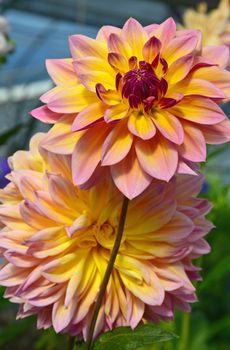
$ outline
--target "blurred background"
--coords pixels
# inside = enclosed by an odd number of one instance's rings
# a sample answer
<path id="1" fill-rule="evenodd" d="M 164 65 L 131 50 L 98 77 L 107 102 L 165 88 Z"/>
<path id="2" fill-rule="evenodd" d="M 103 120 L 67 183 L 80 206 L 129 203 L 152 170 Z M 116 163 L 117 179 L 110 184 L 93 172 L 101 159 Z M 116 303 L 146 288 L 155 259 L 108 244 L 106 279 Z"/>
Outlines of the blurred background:
<path id="1" fill-rule="evenodd" d="M 12 0 L 0 0 L 0 15 L 6 18 L 8 25 L 0 17 L 0 188 L 5 185 L 4 175 L 9 171 L 6 158 L 16 150 L 27 148 L 30 137 L 37 131 L 44 131 L 49 128 L 32 117 L 27 113 L 39 105 L 39 96 L 50 88 L 52 84 L 46 71 L 44 62 L 46 58 L 60 58 L 69 57 L 68 40 L 69 35 L 78 33 L 94 37 L 100 26 L 107 24 L 122 26 L 125 20 L 131 16 L 137 18 L 144 26 L 153 23 L 159 23 L 172 15 L 177 22 L 188 26 L 190 17 L 183 17 L 189 7 L 197 10 L 198 1 L 182 0 L 168 0 L 162 1 L 144 0 Z M 183 315 L 178 312 L 175 321 L 163 326 L 180 334 L 180 339 L 173 342 L 153 346 L 150 350 L 230 350 L 230 185 L 230 145 L 225 145 L 209 149 L 208 165 L 202 168 L 207 178 L 202 195 L 208 198 L 215 206 L 209 217 L 217 227 L 207 236 L 212 248 L 212 252 L 196 263 L 203 267 L 203 282 L 197 284 L 199 301 L 193 307 L 192 315 Z M 55 335 L 53 331 L 37 331 L 35 317 L 15 322 L 17 307 L 2 298 L 4 290 L 0 289 L 0 349 L 5 350 L 14 349 L 16 343 L 17 350 L 56 350 L 65 348 L 66 340 L 66 335 Z M 228 21 L 228 30 L 224 27 L 224 34 L 228 31 L 230 36 L 230 24 L 227 18 L 230 10 L 229 3 L 225 2 L 226 9 L 220 16 L 216 15 L 216 26 L 223 25 L 223 21 Z M 209 0 L 207 9 L 204 4 L 198 9 L 201 14 L 208 10 L 211 11 L 219 6 L 219 1 Z M 202 24 L 197 23 L 194 27 L 198 29 L 209 28 L 208 20 Z M 224 109 L 229 112 L 230 107 L 225 104 Z"/>

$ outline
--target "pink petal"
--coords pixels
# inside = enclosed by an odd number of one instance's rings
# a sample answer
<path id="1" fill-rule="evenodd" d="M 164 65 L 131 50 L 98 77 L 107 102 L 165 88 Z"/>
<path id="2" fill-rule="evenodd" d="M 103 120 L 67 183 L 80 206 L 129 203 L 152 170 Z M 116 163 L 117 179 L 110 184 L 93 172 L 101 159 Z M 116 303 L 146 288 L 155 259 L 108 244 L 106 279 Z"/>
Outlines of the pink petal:
<path id="1" fill-rule="evenodd" d="M 230 53 L 229 48 L 226 46 L 204 46 L 202 50 L 202 57 L 207 58 L 210 62 L 214 64 L 218 64 L 219 66 L 224 68 L 228 65 L 230 56 L 229 58 Z"/>
<path id="2" fill-rule="evenodd" d="M 56 332 L 58 333 L 67 327 L 71 321 L 73 317 L 76 310 L 77 304 L 73 299 L 68 306 L 67 308 L 64 304 L 64 301 L 61 299 L 54 304 L 52 312 L 52 318 L 53 326 Z"/>
<path id="3" fill-rule="evenodd" d="M 93 127 L 87 130 L 82 136 L 77 143 L 73 153 L 72 160 L 72 171 L 74 184 L 79 185 L 84 184 L 91 176 L 99 163 L 101 159 L 101 153 L 102 145 L 106 137 L 110 130 L 108 124 L 103 123 L 99 123 Z"/>
<path id="4" fill-rule="evenodd" d="M 124 25 L 122 30 L 122 34 L 132 49 L 132 56 L 134 56 L 139 57 L 142 52 L 142 49 L 144 45 L 148 38 L 146 33 L 144 29 L 140 23 L 136 20 L 133 18 L 129 18 Z"/>
<path id="5" fill-rule="evenodd" d="M 135 146 L 137 154 L 138 159 L 142 168 L 151 176 L 161 180 L 169 181 L 175 173 L 177 167 L 178 161 L 178 156 L 177 151 L 174 147 L 172 143 L 161 137 L 157 138 L 159 139 L 155 139 L 148 141 L 144 141 L 137 139 Z"/>
<path id="6" fill-rule="evenodd" d="M 32 116 L 41 121 L 45 123 L 49 123 L 53 124 L 57 122 L 60 118 L 63 115 L 52 111 L 46 106 L 42 106 L 32 110 L 30 113 Z"/>
<path id="7" fill-rule="evenodd" d="M 145 173 L 140 166 L 136 157 L 134 150 L 132 150 L 127 157 L 117 164 L 111 166 L 111 173 L 114 181 L 119 190 L 130 200 L 136 197 L 144 191 L 150 184 L 152 180 L 151 176 Z"/>
<path id="8" fill-rule="evenodd" d="M 179 145 L 183 143 L 184 139 L 184 133 L 182 125 L 176 117 L 167 111 L 163 110 L 159 110 L 159 112 L 154 112 L 152 119 L 154 123 L 163 136 L 167 138 L 170 141 Z"/>
<path id="9" fill-rule="evenodd" d="M 166 44 L 170 42 L 174 37 L 176 33 L 176 24 L 172 17 L 170 17 L 158 26 L 156 27 L 154 31 L 151 32 L 151 36 L 153 35 L 158 38 L 161 42 L 162 43 L 162 47 L 164 48 Z M 154 27 L 151 27 L 151 29 L 154 29 Z M 148 30 L 150 29 L 149 27 Z"/>
<path id="10" fill-rule="evenodd" d="M 103 102 L 109 106 L 115 105 L 121 102 L 121 97 L 120 97 L 118 92 L 114 90 L 106 90 L 102 84 L 97 84 L 96 87 L 96 92 L 98 96 Z"/>
<path id="11" fill-rule="evenodd" d="M 196 175 L 198 174 L 191 168 L 190 167 L 186 162 L 181 159 L 179 159 L 177 170 L 178 175 L 179 174 L 183 174 Z"/>
<path id="12" fill-rule="evenodd" d="M 205 124 L 209 125 L 216 124 L 224 120 L 226 117 L 224 113 L 220 107 L 214 102 L 210 99 L 200 97 L 196 96 L 192 97 L 188 96 L 182 99 L 178 104 L 170 109 L 171 113 L 180 118 L 184 119 L 200 124 Z"/>
<path id="13" fill-rule="evenodd" d="M 181 156 L 188 160 L 190 160 L 196 162 L 202 162 L 206 160 L 206 145 L 204 137 L 201 131 L 192 125 L 193 124 L 186 123 L 183 124 L 184 128 L 184 143 L 179 148 L 179 152 Z"/>
<path id="14" fill-rule="evenodd" d="M 194 34 L 190 36 L 185 36 L 175 37 L 174 39 L 170 40 L 169 41 L 166 37 L 167 43 L 167 44 L 162 52 L 162 55 L 166 60 L 169 66 L 172 63 L 183 56 L 185 56 L 190 54 L 195 50 L 197 43 L 197 39 L 198 41 L 197 35 Z"/>
<path id="15" fill-rule="evenodd" d="M 86 56 L 96 57 L 100 57 L 105 58 L 107 55 L 107 48 L 104 42 L 99 42 L 99 41 L 88 37 L 83 35 L 73 35 L 69 37 L 69 41 L 70 49 L 72 56 L 75 59 L 82 57 L 88 57 Z"/>
<path id="16" fill-rule="evenodd" d="M 200 127 L 200 129 L 202 132 L 204 136 L 207 143 L 210 144 L 221 144 L 230 141 L 230 122 L 226 117 L 226 119 L 219 123 L 215 125 L 207 125 Z"/>
<path id="17" fill-rule="evenodd" d="M 150 25 L 144 27 L 144 28 L 149 37 L 152 37 L 154 32 L 155 32 L 160 25 L 158 24 L 152 24 Z"/>
<path id="18" fill-rule="evenodd" d="M 46 67 L 49 74 L 52 79 L 56 85 L 63 83 L 65 83 L 69 80 L 73 80 L 77 81 L 77 77 L 73 67 L 73 61 L 70 57 L 69 59 L 50 59 L 46 60 Z"/>
<path id="19" fill-rule="evenodd" d="M 78 131 L 85 128 L 89 126 L 95 122 L 101 119 L 103 116 L 107 107 L 104 103 L 100 102 L 96 102 L 91 104 L 85 108 L 79 113 L 78 114 L 73 123 L 72 127 L 72 131 Z"/>
<path id="20" fill-rule="evenodd" d="M 110 165 L 115 164 L 121 161 L 127 155 L 131 148 L 133 140 L 133 136 L 132 135 L 127 128 L 127 124 L 125 123 L 120 122 L 115 126 L 114 127 L 105 140 L 103 144 L 102 151 L 102 155 L 101 157 L 102 161 L 102 165 Z"/>
<path id="21" fill-rule="evenodd" d="M 113 26 L 107 25 L 105 25 L 100 28 L 97 34 L 96 39 L 97 40 L 105 41 L 107 44 L 110 35 L 113 33 L 119 35 L 121 34 L 121 29 Z"/>

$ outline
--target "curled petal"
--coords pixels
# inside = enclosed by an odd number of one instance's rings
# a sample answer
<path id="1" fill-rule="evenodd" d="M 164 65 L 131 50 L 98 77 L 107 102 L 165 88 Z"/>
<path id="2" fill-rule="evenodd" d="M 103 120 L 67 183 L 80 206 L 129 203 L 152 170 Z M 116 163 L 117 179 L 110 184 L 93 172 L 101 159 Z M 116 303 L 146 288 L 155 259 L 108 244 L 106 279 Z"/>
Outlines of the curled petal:
<path id="1" fill-rule="evenodd" d="M 62 114 L 59 114 L 50 110 L 47 106 L 41 106 L 31 111 L 30 114 L 37 119 L 45 123 L 49 123 L 53 124 L 55 123 L 61 118 Z"/>
<path id="2" fill-rule="evenodd" d="M 96 92 L 99 98 L 106 104 L 110 106 L 113 105 L 117 104 L 122 101 L 121 100 L 121 99 L 117 92 L 114 90 L 106 90 L 102 84 L 97 84 L 96 87 Z"/>
<path id="3" fill-rule="evenodd" d="M 161 48 L 161 44 L 160 40 L 153 36 L 146 42 L 143 48 L 143 56 L 146 62 L 150 63 L 151 64 L 159 53 Z"/>

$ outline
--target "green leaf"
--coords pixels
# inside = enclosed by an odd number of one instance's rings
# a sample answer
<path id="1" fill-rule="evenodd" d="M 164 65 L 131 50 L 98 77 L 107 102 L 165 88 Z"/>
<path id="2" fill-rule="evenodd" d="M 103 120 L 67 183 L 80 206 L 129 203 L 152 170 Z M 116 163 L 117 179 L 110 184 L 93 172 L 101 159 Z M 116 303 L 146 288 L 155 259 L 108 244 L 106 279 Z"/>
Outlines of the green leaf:
<path id="1" fill-rule="evenodd" d="M 148 324 L 142 325 L 133 330 L 128 327 L 120 327 L 108 332 L 104 333 L 98 338 L 97 338 L 93 347 L 93 350 L 132 350 L 137 349 L 145 345 L 151 345 L 155 343 L 169 341 L 178 337 L 173 333 L 162 329 L 153 324 Z"/>

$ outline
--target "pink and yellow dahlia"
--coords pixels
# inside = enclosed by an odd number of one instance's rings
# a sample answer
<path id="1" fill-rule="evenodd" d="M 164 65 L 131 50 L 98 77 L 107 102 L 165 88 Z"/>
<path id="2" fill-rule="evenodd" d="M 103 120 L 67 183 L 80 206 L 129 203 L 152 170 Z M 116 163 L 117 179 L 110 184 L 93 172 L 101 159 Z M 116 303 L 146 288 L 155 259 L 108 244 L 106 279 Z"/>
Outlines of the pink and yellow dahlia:
<path id="1" fill-rule="evenodd" d="M 33 116 L 45 122 L 55 124 L 43 141 L 43 147 L 50 151 L 62 154 L 72 154 L 72 172 L 74 184 L 86 189 L 95 183 L 109 170 L 116 185 L 128 198 L 132 199 L 144 191 L 150 184 L 153 178 L 169 181 L 175 173 L 194 174 L 193 162 L 206 161 L 206 143 L 211 144 L 223 143 L 230 140 L 230 123 L 218 105 L 230 97 L 230 73 L 224 69 L 228 61 L 229 51 L 227 47 L 201 47 L 201 32 L 194 30 L 176 30 L 176 23 L 170 18 L 160 25 L 155 24 L 144 27 L 134 19 L 129 19 L 122 29 L 110 26 L 101 27 L 95 40 L 82 35 L 74 35 L 70 37 L 70 49 L 72 57 L 68 59 L 56 59 L 47 61 L 48 72 L 57 86 L 42 96 L 40 100 L 46 104 L 32 111 Z"/>
<path id="2" fill-rule="evenodd" d="M 70 157 L 65 155 L 57 155 L 39 150 L 38 145 L 45 136 L 38 133 L 32 140 L 30 152 L 17 152 L 10 160 L 12 171 L 8 177 L 11 181 L 0 193 L 2 204 L 0 208 L 0 219 L 3 227 L 0 233 L 0 249 L 5 261 L 0 271 L 0 284 L 7 287 L 4 295 L 13 302 L 20 304 L 19 319 L 35 313 L 38 317 L 38 328 L 47 328 L 53 326 L 56 332 L 67 332 L 85 339 L 93 309 L 110 255 L 117 229 L 122 201 L 122 195 L 114 185 L 110 178 L 85 192 L 73 185 L 71 178 Z M 199 278 L 198 268 L 192 264 L 192 260 L 209 251 L 209 246 L 203 238 L 213 225 L 203 217 L 211 209 L 207 200 L 196 198 L 202 183 L 200 176 L 179 175 L 166 184 L 155 179 L 152 185 L 137 198 L 130 202 L 125 228 L 121 245 L 99 314 L 95 334 L 119 326 L 127 325 L 133 328 L 145 320 L 173 319 L 174 307 L 189 311 L 189 303 L 196 301 L 195 289 L 190 281 Z"/>

